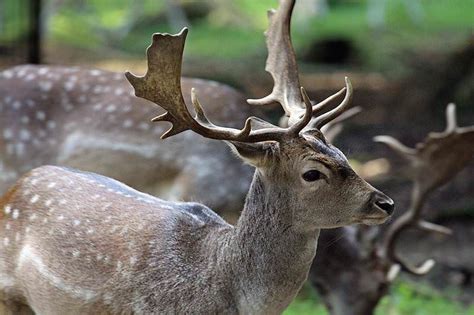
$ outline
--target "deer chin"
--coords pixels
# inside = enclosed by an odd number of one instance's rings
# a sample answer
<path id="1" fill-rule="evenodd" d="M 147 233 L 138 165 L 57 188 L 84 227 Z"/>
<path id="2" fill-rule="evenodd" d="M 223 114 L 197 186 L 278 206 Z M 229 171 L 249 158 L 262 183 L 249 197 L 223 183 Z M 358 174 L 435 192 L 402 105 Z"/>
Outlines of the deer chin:
<path id="1" fill-rule="evenodd" d="M 385 222 L 392 216 L 378 207 L 374 205 L 370 205 L 364 209 L 360 212 L 360 214 L 357 219 L 357 223 L 359 224 L 372 225 L 377 225 L 385 223 Z"/>
<path id="2" fill-rule="evenodd" d="M 361 224 L 368 225 L 379 225 L 384 223 L 391 217 L 388 215 L 382 216 L 374 215 L 370 215 L 372 216 L 368 216 L 361 218 L 359 223 Z"/>

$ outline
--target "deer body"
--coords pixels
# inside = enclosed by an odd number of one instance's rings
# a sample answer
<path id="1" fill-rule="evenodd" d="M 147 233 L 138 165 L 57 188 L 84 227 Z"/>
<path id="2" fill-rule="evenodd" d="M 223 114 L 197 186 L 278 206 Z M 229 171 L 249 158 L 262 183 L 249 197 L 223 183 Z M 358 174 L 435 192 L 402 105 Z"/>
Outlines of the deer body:
<path id="1" fill-rule="evenodd" d="M 65 67 L 27 65 L 11 68 L 0 73 L 0 193 L 4 193 L 20 176 L 35 167 L 46 164 L 61 165 L 98 173 L 114 178 L 142 191 L 171 200 L 205 201 L 207 205 L 223 213 L 235 213 L 241 210 L 252 174 L 251 168 L 237 161 L 224 144 L 203 138 L 190 132 L 165 142 L 157 142 L 156 137 L 164 132 L 164 125 L 152 125 L 148 118 L 157 112 L 156 106 L 145 100 L 134 97 L 132 89 L 123 74 L 99 70 Z M 211 81 L 183 78 L 182 83 L 185 88 L 185 99 L 189 102 L 191 85 L 202 92 L 203 99 L 209 106 L 209 114 L 217 121 L 234 127 L 242 123 L 251 111 L 242 95 L 230 87 Z M 214 187 L 214 194 L 209 194 L 206 187 Z M 226 103 L 225 111 L 221 106 L 224 99 Z"/>
<path id="2" fill-rule="evenodd" d="M 292 223 L 288 201 L 276 199 L 259 209 L 253 207 L 268 198 L 264 186 L 257 174 L 246 207 L 236 228 L 232 227 L 204 205 L 192 203 L 172 203 L 139 193 L 113 180 L 100 176 L 54 167 L 43 167 L 33 171 L 17 184 L 1 202 L 3 211 L 3 223 L 9 227 L 2 230 L 3 248 L 0 261 L 0 276 L 8 285 L 1 289 L 14 294 L 10 299 L 27 302 L 37 314 L 168 313 L 278 313 L 287 306 L 305 279 L 316 249 L 317 232 L 296 233 L 287 227 Z M 61 192 L 72 189 L 76 190 L 75 197 L 65 195 L 61 197 Z M 283 214 L 275 220 L 274 212 Z M 275 247 L 269 253 L 266 246 Z M 49 303 L 41 303 L 46 296 Z M 41 188 L 41 197 L 36 193 Z M 105 202 L 114 199 L 114 204 Z M 97 194 L 90 197 L 90 191 Z"/>

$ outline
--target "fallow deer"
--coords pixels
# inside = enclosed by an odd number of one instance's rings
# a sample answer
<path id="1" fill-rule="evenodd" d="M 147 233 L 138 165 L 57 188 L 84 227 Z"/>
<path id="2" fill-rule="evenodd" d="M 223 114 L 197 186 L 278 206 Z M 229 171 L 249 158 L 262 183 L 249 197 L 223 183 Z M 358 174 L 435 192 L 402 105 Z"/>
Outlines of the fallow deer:
<path id="1" fill-rule="evenodd" d="M 194 92 L 191 99 L 197 116 L 191 116 L 184 102 L 180 83 L 181 61 L 187 29 L 177 35 L 155 34 L 148 50 L 148 71 L 143 78 L 126 73 L 137 95 L 156 103 L 167 111 L 153 120 L 171 122 L 172 127 L 163 134 L 164 138 L 189 130 L 207 138 L 226 141 L 238 156 L 256 168 L 244 208 L 236 226 L 229 225 L 207 207 L 200 204 L 164 201 L 138 192 L 114 180 L 94 174 L 63 168 L 46 166 L 34 170 L 19 180 L 0 201 L 2 216 L 0 270 L 3 297 L 11 304 L 26 302 L 35 312 L 52 314 L 81 313 L 277 313 L 286 308 L 298 291 L 306 277 L 315 253 L 319 229 L 358 223 L 375 224 L 385 222 L 393 210 L 393 201 L 356 175 L 341 152 L 327 142 L 319 129 L 346 109 L 352 93 L 350 82 L 346 79 L 346 97 L 338 107 L 322 115 L 316 116 L 323 106 L 313 106 L 302 87 L 299 100 L 294 94 L 278 93 L 283 97 L 278 99 L 294 123 L 288 128 L 277 127 L 257 118 L 249 118 L 241 130 L 217 126 L 208 120 Z M 303 117 L 294 119 L 302 112 L 296 110 L 301 104 L 305 107 Z"/>
<path id="2" fill-rule="evenodd" d="M 413 183 L 411 203 L 405 213 L 395 220 L 385 229 L 381 229 L 364 242 L 363 237 L 364 231 L 356 231 L 353 227 L 329 231 L 321 234 L 324 238 L 323 242 L 326 246 L 320 247 L 309 276 L 310 281 L 317 287 L 330 313 L 334 315 L 372 315 L 380 301 L 389 291 L 391 284 L 401 270 L 414 275 L 423 275 L 429 272 L 434 265 L 434 260 L 430 259 L 417 266 L 413 266 L 397 252 L 396 246 L 401 236 L 409 229 L 415 229 L 444 234 L 452 234 L 450 230 L 442 226 L 427 222 L 423 218 L 423 206 L 430 193 L 451 180 L 471 161 L 474 153 L 474 126 L 457 127 L 454 104 L 449 104 L 446 110 L 447 129 L 443 132 L 430 134 L 424 142 L 417 144 L 415 148 L 406 147 L 394 138 L 386 136 L 377 136 L 375 140 L 386 144 L 409 162 Z M 347 265 L 348 260 L 351 264 Z"/>
<path id="3" fill-rule="evenodd" d="M 132 89 L 123 74 L 93 69 L 73 67 L 25 65 L 16 67 L 0 72 L 0 193 L 4 193 L 21 175 L 34 168 L 46 164 L 66 166 L 99 173 L 116 179 L 144 192 L 172 200 L 202 201 L 222 213 L 234 214 L 241 210 L 252 175 L 251 167 L 238 163 L 223 143 L 209 140 L 188 132 L 162 143 L 154 143 L 155 137 L 165 131 L 161 125 L 154 126 L 145 119 L 157 111 L 150 102 L 134 97 Z M 246 117 L 256 112 L 247 104 L 242 94 L 229 86 L 206 80 L 182 78 L 184 99 L 190 104 L 190 91 L 193 86 L 200 92 L 209 109 L 209 116 L 217 122 L 236 127 L 243 123 Z M 226 99 L 226 110 L 221 110 L 221 103 Z M 207 187 L 213 187 L 214 194 L 209 195 Z"/>

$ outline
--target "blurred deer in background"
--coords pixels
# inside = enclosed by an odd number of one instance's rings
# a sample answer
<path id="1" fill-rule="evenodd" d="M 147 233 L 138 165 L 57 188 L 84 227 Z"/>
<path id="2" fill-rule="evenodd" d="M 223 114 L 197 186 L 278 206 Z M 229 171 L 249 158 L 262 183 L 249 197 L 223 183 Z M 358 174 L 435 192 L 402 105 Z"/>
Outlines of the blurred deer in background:
<path id="1" fill-rule="evenodd" d="M 340 105 L 325 114 L 317 115 L 314 111 L 326 106 L 321 104 L 313 106 L 302 87 L 299 100 L 292 94 L 283 94 L 279 102 L 289 113 L 291 127 L 283 128 L 253 117 L 247 119 L 242 130 L 220 127 L 210 122 L 192 89 L 192 101 L 196 115 L 192 116 L 185 104 L 181 90 L 181 61 L 187 29 L 177 35 L 155 34 L 148 50 L 148 71 L 144 77 L 127 76 L 137 95 L 156 103 L 167 111 L 152 120 L 170 122 L 173 126 L 161 136 L 166 138 L 188 130 L 208 138 L 226 141 L 238 156 L 256 168 L 254 176 L 241 217 L 235 227 L 228 224 L 207 207 L 196 203 L 169 202 L 140 193 L 114 180 L 98 175 L 62 168 L 45 166 L 32 171 L 17 182 L 0 201 L 3 210 L 1 236 L 3 248 L 0 258 L 3 297 L 12 308 L 25 302 L 37 313 L 57 314 L 80 313 L 250 313 L 279 313 L 287 307 L 305 280 L 315 253 L 319 229 L 357 223 L 374 224 L 385 222 L 393 210 L 393 201 L 356 175 L 341 152 L 327 142 L 319 129 L 342 113 L 346 108 L 352 93 L 350 82 L 346 79 L 346 96 Z M 298 119 L 294 117 L 302 103 L 305 107 L 304 115 Z M 293 90 L 295 81 L 287 83 Z"/>
<path id="2" fill-rule="evenodd" d="M 360 315 L 373 314 L 378 303 L 388 292 L 391 284 L 401 270 L 414 275 L 423 275 L 429 272 L 434 265 L 434 260 L 430 259 L 415 267 L 398 254 L 396 248 L 397 242 L 406 230 L 415 229 L 447 235 L 452 233 L 449 229 L 423 220 L 422 208 L 430 193 L 448 182 L 471 161 L 474 153 L 474 126 L 466 127 L 457 127 L 454 104 L 449 104 L 446 111 L 447 129 L 443 132 L 429 134 L 428 138 L 414 148 L 408 148 L 392 137 L 378 136 L 374 140 L 386 144 L 409 162 L 413 179 L 413 188 L 410 206 L 404 214 L 391 223 L 385 231 L 380 230 L 377 235 L 372 235 L 373 243 L 359 241 L 357 233 L 365 234 L 352 227 L 321 233 L 320 243 L 327 244 L 318 248 L 318 255 L 314 261 L 309 276 L 312 283 L 316 286 L 331 314 L 340 315 Z"/>
<path id="3" fill-rule="evenodd" d="M 164 131 L 163 126 L 153 126 L 146 118 L 156 112 L 152 103 L 135 97 L 123 74 L 88 69 L 46 66 L 28 66 L 17 67 L 0 72 L 0 194 L 24 173 L 35 167 L 46 164 L 69 166 L 110 176 L 142 191 L 173 200 L 201 200 L 222 212 L 235 213 L 241 210 L 252 175 L 251 169 L 235 160 L 224 144 L 187 133 L 163 143 L 155 143 L 156 136 Z M 246 117 L 254 112 L 239 92 L 227 86 L 206 80 L 183 78 L 184 98 L 189 104 L 191 96 L 189 92 L 192 86 L 202 93 L 202 98 L 209 106 L 209 114 L 216 122 L 235 127 L 244 122 Z M 208 187 L 213 187 L 214 194 L 208 194 Z M 220 106 L 225 100 L 226 104 L 225 110 Z"/>

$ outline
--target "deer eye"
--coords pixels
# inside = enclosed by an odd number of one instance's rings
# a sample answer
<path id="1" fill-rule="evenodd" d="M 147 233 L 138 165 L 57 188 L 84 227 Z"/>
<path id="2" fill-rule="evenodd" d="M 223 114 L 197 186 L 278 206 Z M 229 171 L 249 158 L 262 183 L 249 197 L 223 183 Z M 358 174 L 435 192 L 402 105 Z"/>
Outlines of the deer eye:
<path id="1" fill-rule="evenodd" d="M 316 170 L 312 170 L 305 172 L 302 176 L 305 181 L 312 182 L 318 180 L 323 179 L 325 175 L 320 172 Z"/>

